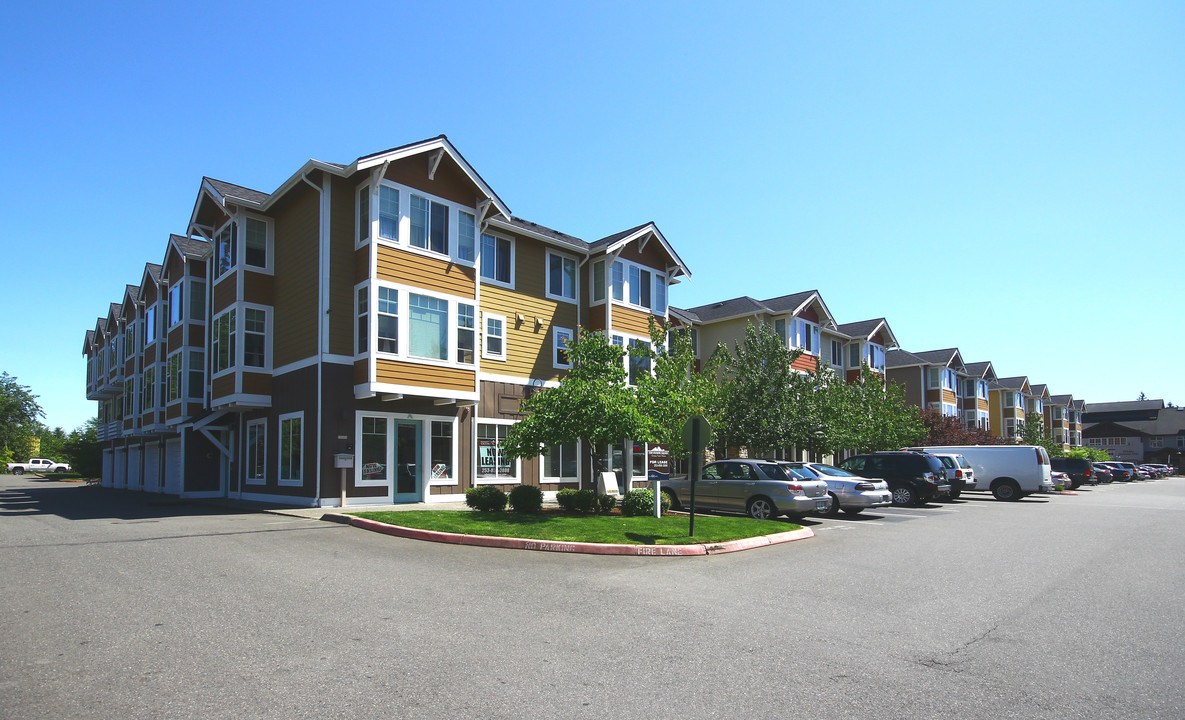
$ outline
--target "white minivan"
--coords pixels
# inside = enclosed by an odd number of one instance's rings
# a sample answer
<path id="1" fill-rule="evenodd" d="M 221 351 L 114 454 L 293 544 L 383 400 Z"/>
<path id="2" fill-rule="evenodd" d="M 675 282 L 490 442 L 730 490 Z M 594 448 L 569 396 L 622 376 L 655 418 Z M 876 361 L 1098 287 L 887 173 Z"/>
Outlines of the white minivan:
<path id="1" fill-rule="evenodd" d="M 1028 494 L 1039 492 L 1050 492 L 1054 490 L 1049 455 L 1043 447 L 1028 445 L 980 445 L 976 446 L 929 446 L 905 448 L 909 450 L 933 453 L 955 453 L 963 455 L 974 469 L 975 489 L 991 491 L 997 500 L 1018 500 Z"/>

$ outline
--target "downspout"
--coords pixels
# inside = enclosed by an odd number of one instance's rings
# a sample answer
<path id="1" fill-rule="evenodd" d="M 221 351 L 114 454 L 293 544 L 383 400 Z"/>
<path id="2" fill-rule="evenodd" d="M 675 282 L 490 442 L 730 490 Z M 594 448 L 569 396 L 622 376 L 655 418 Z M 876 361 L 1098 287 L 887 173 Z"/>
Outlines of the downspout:
<path id="1" fill-rule="evenodd" d="M 317 364 L 316 445 L 315 460 L 316 466 L 316 490 L 313 506 L 320 508 L 322 497 L 323 383 L 323 339 L 325 324 L 325 316 L 328 311 L 327 295 L 328 289 L 323 281 L 328 267 L 327 256 L 327 191 L 329 179 L 325 176 L 326 190 L 310 181 L 307 172 L 301 174 L 301 180 L 314 189 L 319 197 L 318 277 L 319 303 L 317 318 Z"/>

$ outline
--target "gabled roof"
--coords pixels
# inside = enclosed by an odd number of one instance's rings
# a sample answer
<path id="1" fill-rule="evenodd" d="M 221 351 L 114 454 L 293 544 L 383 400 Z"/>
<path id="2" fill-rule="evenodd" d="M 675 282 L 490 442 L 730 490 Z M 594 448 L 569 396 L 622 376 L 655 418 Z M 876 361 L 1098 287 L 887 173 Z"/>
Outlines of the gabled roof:
<path id="1" fill-rule="evenodd" d="M 691 308 L 686 311 L 694 314 L 704 323 L 756 314 L 770 311 L 763 304 L 748 296 L 742 296 L 723 301 Z"/>
<path id="2" fill-rule="evenodd" d="M 989 360 L 984 362 L 964 363 L 964 374 L 970 377 L 989 380 L 994 380 L 996 377 L 994 370 Z"/>
<path id="3" fill-rule="evenodd" d="M 174 234 L 170 234 L 169 241 L 170 245 L 175 246 L 178 251 L 187 259 L 204 259 L 210 250 L 210 243 L 203 239 L 195 238 Z"/>
<path id="4" fill-rule="evenodd" d="M 1030 384 L 1030 393 L 1043 399 L 1045 399 L 1049 397 L 1048 389 L 1046 384 Z"/>
<path id="5" fill-rule="evenodd" d="M 1110 412 L 1137 411 L 1159 410 L 1165 408 L 1164 402 L 1161 398 L 1156 400 L 1130 401 L 1125 401 L 1105 403 L 1090 403 L 1086 405 L 1086 411 L 1091 413 Z"/>
<path id="6" fill-rule="evenodd" d="M 1015 376 L 1006 378 L 1000 378 L 994 383 L 998 388 L 1017 391 L 1025 391 L 1025 387 L 1029 384 L 1026 376 Z"/>
<path id="7" fill-rule="evenodd" d="M 1048 398 L 1051 404 L 1069 407 L 1073 402 L 1072 395 L 1066 394 L 1060 394 L 1058 395 L 1052 395 Z"/>
<path id="8" fill-rule="evenodd" d="M 603 252 L 610 254 L 634 241 L 641 241 L 650 238 L 656 239 L 674 262 L 679 272 L 671 275 L 681 274 L 686 277 L 690 277 L 690 271 L 658 228 L 655 222 L 651 221 L 630 229 L 606 237 L 590 243 L 589 252 Z"/>
<path id="9" fill-rule="evenodd" d="M 694 313 L 690 311 L 681 309 L 674 307 L 668 307 L 670 316 L 681 324 L 688 326 L 702 324 L 700 318 Z"/>
<path id="10" fill-rule="evenodd" d="M 1073 400 L 1073 407 L 1077 410 L 1085 412 L 1086 402 L 1084 399 Z"/>
<path id="11" fill-rule="evenodd" d="M 891 349 L 886 352 L 886 358 L 885 363 L 886 369 L 901 367 L 924 366 L 931 364 L 931 363 L 920 357 L 904 350 L 898 349 Z"/>
<path id="12" fill-rule="evenodd" d="M 583 240 L 552 229 L 542 225 L 516 217 L 510 217 L 509 219 L 501 218 L 492 219 L 491 223 L 537 237 L 561 246 L 567 247 L 587 254 L 590 244 Z"/>
<path id="13" fill-rule="evenodd" d="M 912 353 L 932 365 L 937 365 L 962 370 L 963 366 L 961 356 L 957 348 L 949 348 L 938 350 L 916 352 Z"/>
<path id="14" fill-rule="evenodd" d="M 227 182 L 203 176 L 203 183 L 209 186 L 215 194 L 215 198 L 221 203 L 230 202 L 238 202 L 261 207 L 271 196 L 267 193 Z"/>
<path id="15" fill-rule="evenodd" d="M 94 344 L 95 334 L 95 330 L 87 330 L 85 335 L 83 353 L 84 355 L 88 355 Z"/>
<path id="16" fill-rule="evenodd" d="M 885 318 L 873 319 L 842 324 L 836 326 L 836 331 L 850 338 L 867 341 L 879 333 L 882 327 L 889 336 L 890 342 L 886 347 L 891 348 L 897 346 L 897 341 Z"/>

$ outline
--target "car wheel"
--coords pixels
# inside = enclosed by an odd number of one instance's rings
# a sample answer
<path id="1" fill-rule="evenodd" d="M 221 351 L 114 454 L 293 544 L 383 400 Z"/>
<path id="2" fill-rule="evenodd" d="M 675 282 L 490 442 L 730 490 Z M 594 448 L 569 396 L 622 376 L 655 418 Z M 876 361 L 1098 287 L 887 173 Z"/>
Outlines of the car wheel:
<path id="1" fill-rule="evenodd" d="M 852 508 L 843 508 L 843 512 L 850 515 L 857 515 L 861 513 L 865 508 L 859 507 Z"/>
<path id="2" fill-rule="evenodd" d="M 916 495 L 910 486 L 899 486 L 892 489 L 892 501 L 894 505 L 906 507 L 911 506 L 916 503 Z"/>
<path id="3" fill-rule="evenodd" d="M 759 496 L 749 500 L 746 509 L 747 514 L 754 519 L 765 520 L 773 520 L 777 515 L 776 508 L 768 498 Z"/>
<path id="4" fill-rule="evenodd" d="M 1082 481 L 1078 480 L 1073 480 L 1072 478 L 1070 485 L 1070 490 L 1076 490 L 1082 485 Z"/>
<path id="5" fill-rule="evenodd" d="M 56 469 L 55 472 L 60 473 L 65 473 L 67 469 L 60 467 Z"/>
<path id="6" fill-rule="evenodd" d="M 834 517 L 838 515 L 841 508 L 838 498 L 834 493 L 828 493 L 828 494 L 832 501 L 831 505 L 828 511 L 824 514 L 830 517 Z"/>
<path id="7" fill-rule="evenodd" d="M 12 470 L 12 474 L 15 475 L 20 475 L 24 472 L 23 468 L 17 467 Z"/>
<path id="8" fill-rule="evenodd" d="M 678 500 L 673 491 L 665 489 L 661 492 L 666 496 L 670 503 L 670 509 L 675 510 L 681 509 L 681 506 Z"/>
<path id="9" fill-rule="evenodd" d="M 1006 480 L 993 484 L 992 489 L 993 496 L 998 500 L 1005 501 L 1017 501 L 1021 499 L 1022 495 L 1021 491 L 1017 483 L 1012 480 Z"/>
<path id="10" fill-rule="evenodd" d="M 951 500 L 955 500 L 959 498 L 961 494 L 961 489 L 959 490 L 953 490 L 950 492 L 949 499 Z"/>

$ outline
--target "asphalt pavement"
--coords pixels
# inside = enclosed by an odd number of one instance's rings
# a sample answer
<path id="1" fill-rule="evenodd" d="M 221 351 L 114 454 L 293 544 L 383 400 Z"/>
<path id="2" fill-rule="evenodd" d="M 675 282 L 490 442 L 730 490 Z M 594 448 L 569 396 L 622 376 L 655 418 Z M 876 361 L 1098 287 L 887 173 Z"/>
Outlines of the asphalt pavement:
<path id="1" fill-rule="evenodd" d="M 0 476 L 0 718 L 789 718 L 1185 718 L 1185 626 L 1182 622 L 1185 479 L 1173 478 L 1002 503 L 974 492 L 957 502 L 813 521 L 814 539 L 726 555 L 686 558 L 573 555 L 436 544 L 396 538 L 303 517 L 270 514 L 28 477 Z"/>

